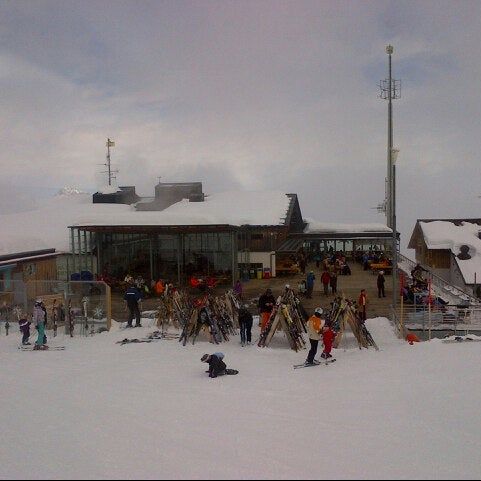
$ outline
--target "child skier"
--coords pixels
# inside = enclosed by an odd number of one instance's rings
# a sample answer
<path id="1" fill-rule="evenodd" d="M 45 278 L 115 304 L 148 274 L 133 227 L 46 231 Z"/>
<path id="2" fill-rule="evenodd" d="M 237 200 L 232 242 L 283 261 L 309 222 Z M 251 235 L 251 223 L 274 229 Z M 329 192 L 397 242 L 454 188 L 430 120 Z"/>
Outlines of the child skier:
<path id="1" fill-rule="evenodd" d="M 220 352 L 216 352 L 211 355 L 205 353 L 200 360 L 209 364 L 209 370 L 205 372 L 207 372 L 210 378 L 215 378 L 219 376 L 233 374 L 237 374 L 238 371 L 226 368 L 226 364 L 223 362 L 224 354 Z"/>
<path id="2" fill-rule="evenodd" d="M 19 329 L 23 336 L 22 337 L 22 345 L 26 346 L 32 344 L 29 342 L 30 332 L 30 327 L 31 323 L 28 319 L 24 318 L 25 319 L 19 319 Z"/>
<path id="3" fill-rule="evenodd" d="M 323 339 L 324 347 L 323 353 L 321 354 L 321 358 L 326 359 L 332 358 L 332 355 L 330 353 L 332 349 L 334 340 L 336 336 L 335 331 L 331 328 L 330 324 L 326 323 L 322 330 Z"/>

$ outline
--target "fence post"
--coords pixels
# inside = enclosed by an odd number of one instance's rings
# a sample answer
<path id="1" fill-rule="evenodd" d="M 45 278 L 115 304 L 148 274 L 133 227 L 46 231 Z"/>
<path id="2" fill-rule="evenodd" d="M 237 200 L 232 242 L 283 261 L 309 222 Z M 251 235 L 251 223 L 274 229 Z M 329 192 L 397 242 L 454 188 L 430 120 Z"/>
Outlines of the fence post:
<path id="1" fill-rule="evenodd" d="M 404 339 L 405 336 L 404 331 L 404 296 L 401 296 L 400 309 L 400 331 L 401 339 Z"/>
<path id="2" fill-rule="evenodd" d="M 429 302 L 428 309 L 428 317 L 429 321 L 428 328 L 428 332 L 429 332 L 428 336 L 429 342 L 431 339 L 432 322 L 431 309 L 431 302 Z"/>
<path id="3" fill-rule="evenodd" d="M 110 330 L 112 326 L 112 305 L 111 292 L 111 288 L 108 284 L 104 283 L 106 288 L 106 296 L 107 316 L 107 329 Z"/>

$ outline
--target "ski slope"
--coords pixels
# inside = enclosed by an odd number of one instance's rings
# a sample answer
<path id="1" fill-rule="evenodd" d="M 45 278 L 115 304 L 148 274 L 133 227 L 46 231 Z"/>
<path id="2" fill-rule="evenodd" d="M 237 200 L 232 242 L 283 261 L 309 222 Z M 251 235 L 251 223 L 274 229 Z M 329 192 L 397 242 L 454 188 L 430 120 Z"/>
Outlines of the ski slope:
<path id="1" fill-rule="evenodd" d="M 338 361 L 330 365 L 294 370 L 293 365 L 303 361 L 307 354 L 290 351 L 280 332 L 268 348 L 240 347 L 238 337 L 216 347 L 200 337 L 196 344 L 183 347 L 175 340 L 121 346 L 114 343 L 126 337 L 141 337 L 152 331 L 152 327 L 103 333 L 89 338 L 51 338 L 50 345 L 66 345 L 66 351 L 22 352 L 17 349 L 20 337 L 13 328 L 9 337 L 0 336 L 1 394 L 0 423 L 3 443 L 0 452 L 0 478 L 111 479 L 351 479 L 412 478 L 417 479 L 480 478 L 481 432 L 479 366 L 481 362 L 481 343 L 443 343 L 437 340 L 411 346 L 395 338 L 387 318 L 369 319 L 368 326 L 381 351 L 357 349 L 353 337 L 347 336 L 345 344 L 333 352 Z M 240 370 L 239 375 L 209 380 L 199 357 L 221 349 L 228 367 Z M 143 319 L 146 326 L 153 320 Z"/>

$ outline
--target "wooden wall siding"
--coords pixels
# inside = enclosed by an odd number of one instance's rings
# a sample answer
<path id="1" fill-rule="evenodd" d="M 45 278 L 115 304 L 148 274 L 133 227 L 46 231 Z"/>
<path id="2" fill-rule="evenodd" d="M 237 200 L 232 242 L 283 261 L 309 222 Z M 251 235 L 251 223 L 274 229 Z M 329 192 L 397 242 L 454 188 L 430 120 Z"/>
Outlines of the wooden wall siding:
<path id="1" fill-rule="evenodd" d="M 50 258 L 52 259 L 39 260 L 22 264 L 24 280 L 25 282 L 35 280 L 57 280 L 57 273 L 56 258 Z"/>
<path id="2" fill-rule="evenodd" d="M 437 269 L 449 269 L 451 265 L 451 250 L 428 250 L 426 256 L 426 264 L 431 267 Z"/>
<path id="3" fill-rule="evenodd" d="M 237 236 L 238 244 L 239 251 L 246 250 L 253 252 L 267 252 L 274 251 L 284 242 L 287 237 L 287 228 L 272 230 L 268 228 L 264 229 L 240 231 Z"/>
<path id="4" fill-rule="evenodd" d="M 42 283 L 39 284 L 35 283 L 28 284 L 28 281 L 52 281 L 57 280 L 57 273 L 56 258 L 50 258 L 52 259 L 39 260 L 22 264 L 23 274 L 23 279 L 27 284 L 27 295 L 29 299 L 33 299 L 39 296 L 42 296 L 50 292 L 50 286 L 47 282 L 42 288 Z"/>

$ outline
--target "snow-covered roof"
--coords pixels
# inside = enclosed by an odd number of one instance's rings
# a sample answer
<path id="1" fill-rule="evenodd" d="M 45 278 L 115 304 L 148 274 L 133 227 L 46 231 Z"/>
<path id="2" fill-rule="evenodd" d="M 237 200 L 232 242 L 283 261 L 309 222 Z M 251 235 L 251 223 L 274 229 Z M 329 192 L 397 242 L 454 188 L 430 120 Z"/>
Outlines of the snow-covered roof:
<path id="1" fill-rule="evenodd" d="M 428 249 L 450 250 L 455 256 L 459 256 L 461 246 L 465 245 L 469 247 L 469 259 L 464 260 L 457 257 L 457 262 L 464 279 L 467 284 L 474 284 L 474 277 L 476 272 L 477 283 L 481 281 L 481 240 L 478 236 L 478 232 L 481 231 L 481 226 L 477 224 L 469 222 L 461 222 L 457 226 L 454 222 L 442 221 L 422 222 L 422 220 L 419 224 Z"/>
<path id="2" fill-rule="evenodd" d="M 173 205 L 163 211 L 136 211 L 132 205 L 93 203 L 91 194 L 77 193 L 73 191 L 58 195 L 47 201 L 34 211 L 0 215 L 0 255 L 50 248 L 54 248 L 60 251 L 70 251 L 70 242 L 68 226 L 149 225 L 220 225 L 225 224 L 238 226 L 243 225 L 283 225 L 290 205 L 290 198 L 282 192 L 228 192 L 209 195 L 204 202 L 191 202 L 184 200 Z"/>
<path id="3" fill-rule="evenodd" d="M 114 217 L 119 213 L 132 210 L 131 206 L 116 204 L 92 204 L 92 194 L 78 193 L 72 191 L 60 194 L 44 202 L 34 210 L 11 214 L 0 215 L 0 255 L 4 255 L 50 248 L 54 248 L 58 251 L 70 251 L 69 231 L 68 226 L 78 218 L 89 213 L 104 213 Z"/>
<path id="4" fill-rule="evenodd" d="M 44 259 L 51 257 L 55 257 L 57 255 L 62 253 L 60 252 L 50 252 L 52 253 L 38 255 L 26 256 L 28 257 L 21 256 L 17 258 L 10 259 L 2 261 L 0 261 L 0 267 L 2 266 L 19 263 L 20 262 L 25 262 L 33 260 Z"/>
<path id="5" fill-rule="evenodd" d="M 107 185 L 102 187 L 97 191 L 100 193 L 105 195 L 109 194 L 113 194 L 120 191 L 120 189 L 118 186 L 112 185 Z"/>
<path id="6" fill-rule="evenodd" d="M 271 226 L 284 225 L 291 200 L 285 193 L 276 191 L 262 192 L 235 191 L 214 194 L 207 196 L 203 202 L 190 202 L 186 199 L 176 203 L 162 211 L 137 211 L 133 209 L 129 211 L 119 212 L 113 217 L 110 213 L 100 212 L 91 212 L 78 218 L 70 224 L 77 226 L 114 226 L 140 225 L 144 226 L 203 225 L 231 225 L 235 226 L 250 225 L 267 225 Z"/>
<path id="7" fill-rule="evenodd" d="M 308 218 L 304 220 L 309 223 L 304 230 L 304 234 L 314 234 L 337 233 L 392 233 L 392 229 L 383 224 L 377 223 L 355 224 L 328 223 L 316 221 Z"/>

